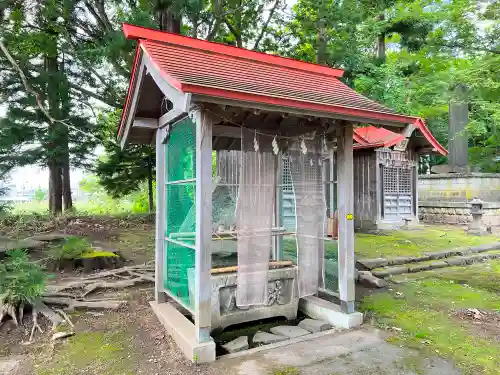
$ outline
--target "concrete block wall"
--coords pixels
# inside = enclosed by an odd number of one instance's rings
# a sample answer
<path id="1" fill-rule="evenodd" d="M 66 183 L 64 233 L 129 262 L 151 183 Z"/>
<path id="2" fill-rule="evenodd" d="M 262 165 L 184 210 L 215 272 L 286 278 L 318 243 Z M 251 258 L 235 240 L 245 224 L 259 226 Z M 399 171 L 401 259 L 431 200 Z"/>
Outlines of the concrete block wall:
<path id="1" fill-rule="evenodd" d="M 473 198 L 478 197 L 484 201 L 483 212 L 483 222 L 485 226 L 496 227 L 500 228 L 500 174 L 474 173 L 467 174 L 446 174 L 424 175 L 419 176 L 418 186 L 419 202 L 419 218 L 422 222 L 432 223 L 453 224 L 462 225 L 470 223 L 472 219 L 470 202 Z"/>

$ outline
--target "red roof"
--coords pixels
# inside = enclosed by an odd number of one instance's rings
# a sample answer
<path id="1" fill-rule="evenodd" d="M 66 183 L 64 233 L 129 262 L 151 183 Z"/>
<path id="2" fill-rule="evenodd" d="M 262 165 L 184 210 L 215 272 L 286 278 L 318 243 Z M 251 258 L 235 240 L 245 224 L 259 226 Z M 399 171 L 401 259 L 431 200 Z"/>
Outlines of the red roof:
<path id="1" fill-rule="evenodd" d="M 405 135 L 396 133 L 384 128 L 380 128 L 373 126 L 368 126 L 366 127 L 359 127 L 354 129 L 353 138 L 356 143 L 352 146 L 355 149 L 373 148 L 384 147 L 391 147 L 397 144 L 405 138 Z M 432 135 L 425 125 L 422 120 L 418 119 L 413 125 L 423 134 L 426 139 L 434 148 L 437 152 L 443 155 L 447 155 L 447 150 L 442 147 L 439 143 Z"/>
<path id="2" fill-rule="evenodd" d="M 139 40 L 136 58 L 142 53 L 159 71 L 166 81 L 181 92 L 252 103 L 260 103 L 307 110 L 332 113 L 366 122 L 372 119 L 375 123 L 386 122 L 407 124 L 416 122 L 419 118 L 397 114 L 390 109 L 361 95 L 338 80 L 343 74 L 342 70 L 221 44 L 205 41 L 170 33 L 124 24 L 123 28 L 125 36 L 129 39 Z M 130 111 L 132 88 L 135 83 L 135 72 L 138 64 L 134 64 L 134 69 L 119 132 L 121 136 L 126 111 Z"/>

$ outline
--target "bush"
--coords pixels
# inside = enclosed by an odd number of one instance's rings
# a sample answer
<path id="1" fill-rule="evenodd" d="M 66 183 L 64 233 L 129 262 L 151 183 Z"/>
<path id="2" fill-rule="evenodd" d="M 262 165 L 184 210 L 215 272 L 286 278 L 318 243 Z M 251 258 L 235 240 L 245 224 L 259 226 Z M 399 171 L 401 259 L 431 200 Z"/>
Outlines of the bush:
<path id="1" fill-rule="evenodd" d="M 58 260 L 63 260 L 79 258 L 85 253 L 91 250 L 91 244 L 86 240 L 82 238 L 76 237 L 70 237 L 65 239 L 64 243 L 62 245 L 53 247 L 50 251 L 49 255 L 51 259 Z"/>
<path id="2" fill-rule="evenodd" d="M 39 265 L 31 260 L 26 251 L 18 249 L 8 252 L 7 257 L 0 265 L 0 304 L 16 306 L 20 304 L 30 304 L 42 296 L 45 288 L 45 283 L 47 276 Z"/>

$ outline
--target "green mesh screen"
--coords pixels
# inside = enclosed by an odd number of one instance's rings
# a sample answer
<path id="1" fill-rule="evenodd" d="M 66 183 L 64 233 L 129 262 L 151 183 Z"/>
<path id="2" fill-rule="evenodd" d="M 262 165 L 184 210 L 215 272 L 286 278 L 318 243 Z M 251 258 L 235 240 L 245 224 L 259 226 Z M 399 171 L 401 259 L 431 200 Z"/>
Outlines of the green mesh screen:
<path id="1" fill-rule="evenodd" d="M 187 246 L 194 246 L 195 242 L 196 219 L 195 196 L 195 181 L 186 181 L 196 177 L 196 125 L 188 118 L 175 125 L 170 133 L 169 139 L 166 145 L 166 164 L 167 168 L 166 175 L 166 221 L 165 236 L 172 241 L 166 241 L 165 264 L 166 275 L 164 285 L 167 290 L 187 305 L 193 307 L 195 255 L 195 251 Z"/>

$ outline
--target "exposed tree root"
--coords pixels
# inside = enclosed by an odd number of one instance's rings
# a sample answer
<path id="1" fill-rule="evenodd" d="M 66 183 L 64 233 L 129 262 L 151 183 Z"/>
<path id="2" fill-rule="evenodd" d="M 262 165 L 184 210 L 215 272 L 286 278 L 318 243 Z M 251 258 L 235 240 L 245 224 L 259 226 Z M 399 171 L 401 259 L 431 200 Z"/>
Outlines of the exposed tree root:
<path id="1" fill-rule="evenodd" d="M 32 315 L 33 323 L 30 336 L 29 338 L 29 342 L 31 342 L 33 341 L 33 337 L 36 329 L 38 329 L 40 333 L 43 333 L 43 331 L 39 325 L 38 322 L 38 313 L 35 307 L 33 307 L 32 311 Z"/>
<path id="2" fill-rule="evenodd" d="M 110 299 L 85 299 L 97 290 L 106 289 L 121 289 L 131 287 L 139 284 L 154 282 L 154 265 L 148 264 L 129 266 L 100 272 L 80 278 L 68 280 L 62 283 L 48 286 L 42 298 L 31 303 L 33 324 L 31 330 L 29 341 L 33 341 L 36 331 L 44 333 L 38 322 L 38 314 L 42 315 L 52 323 L 52 331 L 60 325 L 64 323 L 74 329 L 74 325 L 65 311 L 71 311 L 78 309 L 117 310 L 125 305 L 127 301 Z M 19 304 L 19 321 L 16 306 L 0 302 L 0 326 L 5 317 L 10 316 L 16 326 L 23 321 L 25 304 Z"/>

